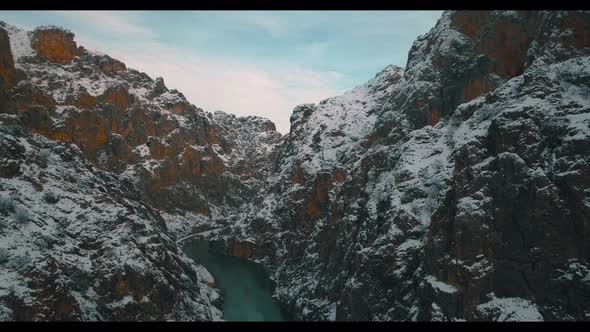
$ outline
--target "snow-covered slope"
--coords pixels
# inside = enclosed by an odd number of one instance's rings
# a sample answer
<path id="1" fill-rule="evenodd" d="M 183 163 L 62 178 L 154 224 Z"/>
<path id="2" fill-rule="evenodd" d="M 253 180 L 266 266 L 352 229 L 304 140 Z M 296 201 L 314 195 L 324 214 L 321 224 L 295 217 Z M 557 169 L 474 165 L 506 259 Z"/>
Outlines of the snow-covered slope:
<path id="1" fill-rule="evenodd" d="M 334 320 L 495 320 L 588 319 L 587 247 L 582 239 L 588 235 L 587 130 L 588 96 L 589 18 L 587 12 L 449 12 L 445 12 L 432 30 L 414 42 L 405 71 L 390 66 L 369 83 L 315 105 L 298 105 L 291 118 L 291 129 L 280 148 L 276 173 L 267 180 L 267 188 L 252 204 L 251 212 L 241 217 L 242 223 L 218 234 L 218 248 L 232 254 L 237 247 L 247 247 L 246 256 L 263 263 L 277 281 L 276 297 L 301 319 Z"/>
<path id="2" fill-rule="evenodd" d="M 0 320 L 205 320 L 220 319 L 221 311 L 210 303 L 217 295 L 213 289 L 207 286 L 206 271 L 194 263 L 180 251 L 159 213 L 136 198 L 137 194 L 130 183 L 122 181 L 114 174 L 98 170 L 86 161 L 80 150 L 74 145 L 56 143 L 41 136 L 28 133 L 16 116 L 1 114 L 0 119 L 0 233 Z"/>
<path id="3" fill-rule="evenodd" d="M 303 171 L 308 173 L 315 172 L 324 168 L 330 169 L 354 164 L 355 160 L 347 159 L 357 150 L 366 148 L 360 144 L 365 142 L 376 120 L 377 114 L 384 101 L 396 87 L 396 83 L 402 78 L 403 71 L 400 67 L 388 66 L 367 83 L 356 87 L 340 96 L 329 98 L 322 101 L 317 105 L 309 104 L 296 107 L 291 116 L 291 128 L 285 143 L 281 150 L 281 163 L 279 172 L 283 173 L 291 170 L 294 158 L 301 161 L 300 166 Z"/>

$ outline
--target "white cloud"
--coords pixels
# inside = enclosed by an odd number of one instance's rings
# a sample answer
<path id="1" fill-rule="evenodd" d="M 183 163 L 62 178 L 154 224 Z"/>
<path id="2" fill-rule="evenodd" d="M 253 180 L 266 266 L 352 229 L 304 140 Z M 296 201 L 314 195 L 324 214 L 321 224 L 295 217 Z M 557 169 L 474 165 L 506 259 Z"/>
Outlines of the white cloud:
<path id="1" fill-rule="evenodd" d="M 100 11 L 58 12 L 89 27 L 100 37 L 96 39 L 75 30 L 77 43 L 90 50 L 108 54 L 126 63 L 127 66 L 147 73 L 154 78 L 161 75 L 168 87 L 177 89 L 183 93 L 191 103 L 208 111 L 221 110 L 238 115 L 256 115 L 271 119 L 281 133 L 287 133 L 290 125 L 289 118 L 294 107 L 300 103 L 316 102 L 342 92 L 338 86 L 343 75 L 335 72 L 320 72 L 286 63 L 268 63 L 264 66 L 240 61 L 240 59 L 222 59 L 203 55 L 196 52 L 169 46 L 156 41 L 157 33 L 142 24 L 137 18 L 127 13 Z M 274 16 L 251 12 L 253 13 L 235 13 L 244 21 L 260 27 L 273 36 L 278 37 L 284 32 L 282 23 Z M 312 46 L 311 52 L 321 52 L 322 44 Z"/>
<path id="2" fill-rule="evenodd" d="M 286 27 L 274 16 L 268 15 L 263 12 L 254 13 L 250 12 L 246 12 L 243 17 L 245 22 L 252 24 L 266 31 L 270 35 L 275 38 L 282 36 L 285 32 Z"/>
<path id="3" fill-rule="evenodd" d="M 307 59 L 316 59 L 324 57 L 329 44 L 326 42 L 321 42 L 316 41 L 297 47 L 297 51 L 298 51 Z"/>
<path id="4" fill-rule="evenodd" d="M 154 31 L 141 25 L 141 22 L 132 15 L 127 12 L 99 11 L 59 11 L 58 13 L 69 18 L 103 33 L 109 34 L 114 37 L 123 38 L 128 38 L 130 37 L 148 39 L 154 39 L 159 35 Z"/>
<path id="5" fill-rule="evenodd" d="M 125 62 L 127 66 L 148 73 L 151 77 L 162 76 L 169 87 L 182 91 L 192 104 L 210 111 L 219 109 L 240 115 L 257 115 L 270 118 L 281 132 L 288 132 L 290 115 L 294 106 L 301 103 L 314 102 L 343 92 L 343 86 L 352 87 L 353 80 L 360 84 L 364 77 L 358 73 L 365 71 L 378 71 L 379 67 L 392 63 L 403 65 L 415 34 L 427 32 L 441 12 L 311 12 L 307 11 L 271 12 L 253 11 L 231 12 L 197 12 L 188 16 L 181 15 L 183 21 L 175 25 L 174 16 L 163 15 L 158 22 L 150 22 L 148 14 L 136 12 L 89 11 L 67 11 L 63 12 L 42 12 L 41 20 L 64 23 L 75 33 L 78 44 L 92 50 L 108 54 Z M 156 31 L 165 22 L 172 22 L 178 33 L 160 29 L 162 36 Z M 337 68 L 348 75 L 316 68 Z M 26 21 L 35 15 L 21 16 L 21 21 Z M 222 59 L 220 54 L 228 54 L 227 50 L 236 51 Z M 253 56 L 253 51 L 260 52 L 261 58 Z M 11 12 L 2 16 L 19 17 Z M 272 36 L 272 42 L 263 36 Z M 369 79 L 374 73 L 367 73 Z M 240 53 L 245 58 L 237 58 Z"/>
<path id="6" fill-rule="evenodd" d="M 263 66 L 245 63 L 237 59 L 218 59 L 187 52 L 155 42 L 135 42 L 102 44 L 85 36 L 77 35 L 78 43 L 91 50 L 97 50 L 110 55 L 126 63 L 128 67 L 145 72 L 154 78 L 158 76 L 163 77 L 168 88 L 175 88 L 182 92 L 191 103 L 208 111 L 221 110 L 238 115 L 256 115 L 271 119 L 281 133 L 287 133 L 290 125 L 289 118 L 294 107 L 300 103 L 317 102 L 323 99 L 344 92 L 337 87 L 343 75 L 335 72 L 320 72 L 293 65 L 276 63 Z"/>

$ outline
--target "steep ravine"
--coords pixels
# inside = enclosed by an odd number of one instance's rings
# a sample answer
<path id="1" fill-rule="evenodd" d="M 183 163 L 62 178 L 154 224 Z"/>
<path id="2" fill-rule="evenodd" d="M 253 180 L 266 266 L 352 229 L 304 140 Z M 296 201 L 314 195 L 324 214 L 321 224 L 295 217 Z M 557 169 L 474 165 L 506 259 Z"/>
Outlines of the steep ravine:
<path id="1" fill-rule="evenodd" d="M 429 33 L 418 37 L 410 50 L 406 67 L 387 66 L 371 80 L 343 94 L 315 104 L 300 105 L 292 112 L 290 133 L 282 137 L 268 119 L 206 112 L 189 103 L 184 95 L 106 55 L 92 53 L 77 45 L 71 32 L 46 26 L 29 32 L 0 23 L 0 109 L 3 135 L 0 165 L 2 203 L 0 236 L 14 245 L 1 249 L 0 263 L 10 271 L 0 283 L 0 313 L 4 319 L 29 320 L 60 319 L 221 319 L 222 300 L 209 271 L 195 264 L 173 243 L 195 232 L 211 241 L 214 251 L 259 262 L 276 284 L 275 297 L 295 320 L 590 320 L 590 146 L 590 12 L 446 11 Z M 74 164 L 84 187 L 57 170 Z M 28 227 L 15 207 L 27 208 L 37 230 Z M 65 232 L 68 249 L 62 252 L 51 244 Z M 59 188 L 57 203 L 44 188 Z M 52 274 L 60 274 L 59 285 L 47 281 Z M 108 211 L 126 211 L 123 217 L 110 216 Z M 70 269 L 79 265 L 85 267 L 72 275 Z M 86 233 L 109 234 L 96 239 Z M 38 270 L 49 263 L 57 269 Z"/>

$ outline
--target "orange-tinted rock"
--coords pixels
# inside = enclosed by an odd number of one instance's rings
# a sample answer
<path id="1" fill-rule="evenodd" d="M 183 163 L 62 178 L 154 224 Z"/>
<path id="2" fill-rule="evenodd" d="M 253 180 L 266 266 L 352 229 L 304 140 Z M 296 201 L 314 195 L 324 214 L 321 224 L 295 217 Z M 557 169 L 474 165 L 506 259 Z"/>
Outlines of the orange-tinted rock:
<path id="1" fill-rule="evenodd" d="M 304 211 L 308 218 L 312 220 L 316 220 L 319 219 L 328 203 L 328 193 L 332 188 L 335 183 L 339 183 L 344 181 L 345 177 L 343 170 L 337 170 L 333 176 L 331 176 L 328 174 L 321 174 L 316 178 L 314 190 L 310 199 L 308 200 Z"/>
<path id="2" fill-rule="evenodd" d="M 161 135 L 166 135 L 166 139 L 167 143 L 176 147 L 178 151 L 181 151 L 183 146 L 187 145 L 188 146 L 196 144 L 196 139 L 193 133 L 187 130 L 181 129 L 177 130 L 175 123 L 171 121 L 164 121 L 160 122 L 158 126 L 161 131 Z"/>
<path id="3" fill-rule="evenodd" d="M 11 52 L 9 38 L 7 33 L 4 29 L 0 28 L 0 76 L 4 83 L 5 87 L 9 88 L 13 85 L 15 80 L 16 74 L 15 66 L 14 65 L 13 56 Z"/>
<path id="4" fill-rule="evenodd" d="M 571 33 L 569 35 L 562 37 L 562 44 L 567 47 L 572 47 L 576 49 L 581 49 L 586 47 L 590 47 L 590 22 L 582 16 L 583 14 L 573 11 L 569 11 L 566 19 L 561 22 L 561 29 L 570 29 Z"/>
<path id="5" fill-rule="evenodd" d="M 173 113 L 181 115 L 185 114 L 186 110 L 185 106 L 181 104 L 175 104 L 173 108 Z"/>
<path id="6" fill-rule="evenodd" d="M 126 278 L 120 274 L 116 274 L 116 281 L 115 285 L 114 292 L 115 293 L 117 298 L 121 298 L 128 292 L 129 284 Z"/>
<path id="7" fill-rule="evenodd" d="M 200 162 L 201 158 L 201 154 L 197 151 L 193 149 L 186 149 L 182 156 L 182 163 L 181 167 L 185 168 L 184 172 L 189 176 L 197 177 L 201 175 L 201 164 Z"/>
<path id="8" fill-rule="evenodd" d="M 254 252 L 254 249 L 252 244 L 248 243 L 234 243 L 231 254 L 232 256 L 239 257 L 247 258 L 252 256 Z"/>
<path id="9" fill-rule="evenodd" d="M 320 185 L 316 186 L 314 193 L 311 199 L 307 203 L 305 209 L 305 213 L 309 219 L 313 220 L 317 220 L 321 215 L 322 211 L 322 207 L 324 206 L 325 197 L 327 193 L 328 186 L 325 183 Z"/>
<path id="10" fill-rule="evenodd" d="M 219 144 L 218 138 L 215 131 L 213 127 L 209 127 L 208 130 L 208 142 L 211 144 Z"/>
<path id="11" fill-rule="evenodd" d="M 474 38 L 481 30 L 489 11 L 457 11 L 451 17 L 451 23 L 453 28 L 471 38 Z"/>
<path id="12" fill-rule="evenodd" d="M 218 158 L 213 156 L 209 156 L 209 157 L 201 159 L 200 164 L 202 174 L 207 175 L 218 175 L 222 174 L 225 168 L 225 166 L 222 160 Z"/>
<path id="13" fill-rule="evenodd" d="M 439 122 L 440 118 L 440 111 L 437 109 L 439 108 L 433 107 L 427 114 L 427 125 L 432 126 L 434 126 Z"/>
<path id="14" fill-rule="evenodd" d="M 138 108 L 133 108 L 127 111 L 129 115 L 122 118 L 117 119 L 120 124 L 118 127 L 117 132 L 127 139 L 130 145 L 133 146 L 145 144 L 149 136 L 160 136 L 158 132 L 157 126 L 162 127 L 162 123 L 156 121 L 154 113 L 148 112 Z"/>
<path id="15" fill-rule="evenodd" d="M 53 140 L 55 140 L 63 142 L 71 142 L 73 137 L 72 133 L 63 131 L 51 131 L 51 132 L 44 134 L 43 135 Z"/>
<path id="16" fill-rule="evenodd" d="M 340 183 L 344 181 L 346 177 L 345 172 L 342 170 L 337 170 L 335 173 L 334 177 L 334 181 Z"/>
<path id="17" fill-rule="evenodd" d="M 485 54 L 495 61 L 493 72 L 504 78 L 510 78 L 520 74 L 524 69 L 527 51 L 535 32 L 535 24 L 532 18 L 528 24 L 522 24 L 522 22 L 515 22 L 510 16 L 497 17 L 493 24 L 493 28 L 482 29 L 489 19 L 490 11 L 456 11 L 451 16 L 451 26 L 456 30 L 461 32 L 476 42 L 475 49 L 476 52 Z M 528 16 L 525 12 L 523 16 Z"/>
<path id="18" fill-rule="evenodd" d="M 465 103 L 476 98 L 486 93 L 492 89 L 492 86 L 486 76 L 473 80 L 469 81 L 463 90 L 463 99 Z"/>
<path id="19" fill-rule="evenodd" d="M 59 317 L 64 317 L 64 318 L 71 314 L 74 308 L 74 305 L 71 299 L 60 299 L 55 305 L 55 310 Z"/>
<path id="20" fill-rule="evenodd" d="M 198 206 L 195 210 L 196 213 L 206 216 L 208 216 L 210 215 L 210 211 L 208 207 L 206 206 Z"/>
<path id="21" fill-rule="evenodd" d="M 76 56 L 81 55 L 74 40 L 74 34 L 70 32 L 59 29 L 48 29 L 44 30 L 38 30 L 34 32 L 34 37 L 31 44 L 32 48 L 38 53 L 36 54 L 50 62 L 57 63 L 67 63 L 72 61 Z"/>
<path id="22" fill-rule="evenodd" d="M 110 60 L 105 62 L 100 65 L 100 69 L 105 73 L 109 74 L 110 73 L 116 73 L 121 71 L 125 71 L 127 69 L 125 64 L 124 63 L 114 59 L 108 59 Z"/>
<path id="23" fill-rule="evenodd" d="M 304 174 L 302 169 L 298 163 L 296 163 L 293 168 L 291 178 L 291 182 L 294 183 L 302 184 L 304 181 Z"/>
<path id="24" fill-rule="evenodd" d="M 129 107 L 131 103 L 131 97 L 127 89 L 122 87 L 112 88 L 108 89 L 100 96 L 99 96 L 98 100 L 103 103 L 108 103 L 113 105 L 119 110 L 123 110 Z"/>
<path id="25" fill-rule="evenodd" d="M 112 154 L 113 161 L 120 161 L 129 164 L 136 162 L 136 157 L 132 149 L 123 138 L 119 135 L 112 135 L 109 141 L 110 150 Z"/>
<path id="26" fill-rule="evenodd" d="M 494 23 L 494 29 L 487 29 L 485 35 L 483 33 L 475 49 L 476 52 L 485 54 L 494 60 L 494 65 L 493 72 L 503 78 L 510 78 L 521 74 L 524 69 L 526 61 L 526 54 L 533 37 L 534 29 L 528 29 L 524 25 L 513 22 L 506 18 L 505 21 Z"/>
<path id="27" fill-rule="evenodd" d="M 176 156 L 176 149 L 172 146 L 163 143 L 162 140 L 156 137 L 149 137 L 146 143 L 149 147 L 151 156 L 155 159 L 159 160 L 174 157 Z"/>
<path id="28" fill-rule="evenodd" d="M 91 110 L 83 110 L 79 112 L 72 112 L 70 116 L 65 119 L 57 128 L 52 128 L 51 132 L 41 134 L 57 140 L 75 143 L 80 147 L 86 157 L 91 161 L 96 161 L 96 156 L 97 150 L 105 148 L 109 141 L 109 137 L 111 133 L 111 122 L 102 112 Z"/>
<path id="29" fill-rule="evenodd" d="M 20 97 L 17 99 L 16 108 L 17 113 L 20 114 L 27 111 L 32 106 L 42 106 L 47 112 L 52 113 L 55 109 L 56 103 L 52 96 L 48 95 L 41 90 L 36 89 L 29 85 L 22 88 L 22 90 L 18 92 Z"/>
<path id="30" fill-rule="evenodd" d="M 155 181 L 154 190 L 158 191 L 162 189 L 176 184 L 179 179 L 177 166 L 169 160 L 166 160 L 157 168 L 153 178 Z"/>
<path id="31" fill-rule="evenodd" d="M 90 109 L 94 107 L 97 103 L 97 98 L 87 93 L 81 93 L 75 101 L 74 104 L 77 108 L 84 109 Z"/>

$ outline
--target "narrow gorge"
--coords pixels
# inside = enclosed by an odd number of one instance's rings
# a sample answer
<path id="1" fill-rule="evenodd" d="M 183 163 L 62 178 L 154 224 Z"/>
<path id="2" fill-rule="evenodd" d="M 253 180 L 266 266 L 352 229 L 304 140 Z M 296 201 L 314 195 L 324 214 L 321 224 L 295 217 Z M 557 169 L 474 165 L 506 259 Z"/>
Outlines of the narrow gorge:
<path id="1" fill-rule="evenodd" d="M 445 11 L 431 30 L 413 41 L 405 68 L 389 65 L 364 84 L 315 104 L 300 104 L 291 113 L 289 133 L 282 135 L 270 120 L 255 116 L 241 117 L 220 111 L 208 112 L 190 103 L 184 94 L 112 57 L 79 47 L 71 30 L 45 25 L 30 31 L 0 21 L 0 321 L 73 320 L 186 320 L 489 321 L 590 320 L 590 11 Z M 237 308 L 251 302 L 251 312 Z M 254 298 L 235 300 L 247 292 Z"/>

